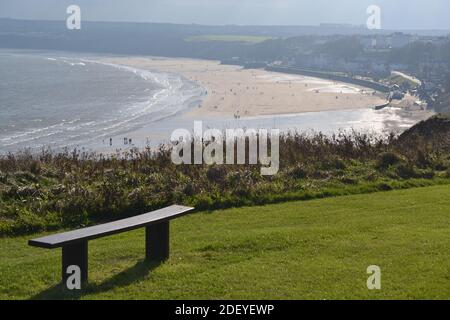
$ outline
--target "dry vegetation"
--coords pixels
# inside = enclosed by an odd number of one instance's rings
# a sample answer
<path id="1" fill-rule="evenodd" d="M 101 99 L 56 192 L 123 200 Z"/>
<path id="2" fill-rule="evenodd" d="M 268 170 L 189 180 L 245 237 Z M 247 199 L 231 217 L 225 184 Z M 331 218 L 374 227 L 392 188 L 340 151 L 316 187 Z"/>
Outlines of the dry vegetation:
<path id="1" fill-rule="evenodd" d="M 450 182 L 450 119 L 443 117 L 435 117 L 417 126 L 399 137 L 390 136 L 382 138 L 357 133 L 336 135 L 331 137 L 320 134 L 311 135 L 299 134 L 284 135 L 280 142 L 280 172 L 274 177 L 261 177 L 259 166 L 203 166 L 187 165 L 175 166 L 171 161 L 169 146 L 161 146 L 158 151 L 145 150 L 112 156 L 71 152 L 55 154 L 47 150 L 35 156 L 27 152 L 5 155 L 0 160 L 0 235 L 10 235 L 88 225 L 96 222 L 112 220 L 139 214 L 170 204 L 177 203 L 195 206 L 198 210 L 204 210 L 296 200 L 306 200 L 325 197 L 444 183 Z"/>

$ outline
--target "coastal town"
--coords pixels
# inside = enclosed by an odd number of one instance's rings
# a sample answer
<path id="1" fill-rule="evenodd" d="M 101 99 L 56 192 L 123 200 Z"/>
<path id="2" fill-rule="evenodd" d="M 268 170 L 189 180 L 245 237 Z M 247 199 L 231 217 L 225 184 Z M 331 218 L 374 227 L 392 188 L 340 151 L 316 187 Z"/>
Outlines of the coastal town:
<path id="1" fill-rule="evenodd" d="M 401 100 L 406 96 L 410 96 L 409 101 L 418 108 L 426 104 L 433 107 L 440 96 L 445 90 L 450 72 L 450 36 L 426 36 L 396 32 L 389 34 L 361 35 L 331 35 L 305 36 L 280 40 L 266 40 L 266 47 L 270 46 L 270 42 L 277 42 L 281 47 L 282 55 L 278 55 L 276 60 L 260 58 L 255 59 L 236 56 L 222 61 L 226 64 L 237 64 L 249 68 L 265 68 L 272 71 L 276 71 L 293 73 L 362 85 L 380 91 L 388 93 L 389 100 Z"/>

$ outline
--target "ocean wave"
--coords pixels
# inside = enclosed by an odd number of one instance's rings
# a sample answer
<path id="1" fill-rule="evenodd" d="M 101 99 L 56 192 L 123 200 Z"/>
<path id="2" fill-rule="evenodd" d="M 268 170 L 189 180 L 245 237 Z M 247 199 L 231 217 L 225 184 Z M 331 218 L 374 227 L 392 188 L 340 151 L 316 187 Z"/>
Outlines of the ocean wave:
<path id="1" fill-rule="evenodd" d="M 128 95 L 126 100 L 137 100 L 123 105 L 116 108 L 102 118 L 91 121 L 82 120 L 82 117 L 42 127 L 34 128 L 0 137 L 0 146 L 11 148 L 15 146 L 20 147 L 25 146 L 32 149 L 44 146 L 49 146 L 56 149 L 81 145 L 85 146 L 91 143 L 96 143 L 106 138 L 135 131 L 154 122 L 169 118 L 189 109 L 193 101 L 200 101 L 205 93 L 204 89 L 178 75 L 173 74 L 156 72 L 94 60 L 62 57 L 54 58 L 46 57 L 46 59 L 74 66 L 85 66 L 89 64 L 95 64 L 109 67 L 134 74 L 144 81 L 149 82 L 149 86 L 142 91 L 142 95 Z M 143 99 L 146 94 L 147 98 Z"/>

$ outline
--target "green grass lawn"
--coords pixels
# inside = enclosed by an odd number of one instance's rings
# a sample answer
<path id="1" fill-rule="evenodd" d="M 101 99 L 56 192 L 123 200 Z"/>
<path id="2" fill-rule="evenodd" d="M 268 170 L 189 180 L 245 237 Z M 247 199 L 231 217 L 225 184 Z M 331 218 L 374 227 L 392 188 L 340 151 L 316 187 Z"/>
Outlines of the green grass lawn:
<path id="1" fill-rule="evenodd" d="M 57 298 L 108 299 L 344 299 L 380 299 L 403 298 L 407 299 L 438 298 L 450 299 L 450 185 L 280 204 L 192 214 L 171 223 L 171 259 L 159 266 L 144 263 L 144 231 L 140 230 L 90 242 L 90 286 L 87 291 L 76 296 L 63 296 L 56 287 L 60 278 L 60 250 L 49 251 L 27 246 L 27 240 L 33 236 L 0 239 L 0 299 Z M 379 265 L 382 271 L 382 290 L 370 292 L 366 286 L 368 265 Z"/>
<path id="2" fill-rule="evenodd" d="M 420 84 L 406 77 L 401 75 L 402 74 L 392 74 L 388 79 L 391 83 L 396 84 L 400 86 L 405 86 L 411 88 L 417 88 Z"/>

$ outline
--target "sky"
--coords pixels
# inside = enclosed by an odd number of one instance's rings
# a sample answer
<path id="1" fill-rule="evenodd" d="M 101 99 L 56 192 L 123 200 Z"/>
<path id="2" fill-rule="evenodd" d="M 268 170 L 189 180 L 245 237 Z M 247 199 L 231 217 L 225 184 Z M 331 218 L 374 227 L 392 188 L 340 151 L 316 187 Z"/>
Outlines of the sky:
<path id="1" fill-rule="evenodd" d="M 382 28 L 387 29 L 450 29 L 450 0 L 444 0 L 0 0 L 0 17 L 43 20 L 66 20 L 66 7 L 73 4 L 80 6 L 83 19 L 87 21 L 125 21 L 148 22 L 190 23 L 216 25 L 236 24 L 241 25 L 316 25 L 322 23 L 345 23 L 359 25 L 365 24 L 368 18 L 366 11 L 369 5 L 377 5 L 381 8 Z"/>

